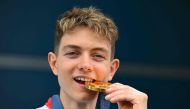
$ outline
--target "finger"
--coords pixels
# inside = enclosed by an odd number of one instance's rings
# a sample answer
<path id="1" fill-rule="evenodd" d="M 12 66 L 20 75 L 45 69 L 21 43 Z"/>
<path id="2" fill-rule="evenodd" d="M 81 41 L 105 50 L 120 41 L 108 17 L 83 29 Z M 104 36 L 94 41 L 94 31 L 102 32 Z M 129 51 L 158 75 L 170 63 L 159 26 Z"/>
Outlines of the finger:
<path id="1" fill-rule="evenodd" d="M 114 103 L 122 101 L 127 101 L 132 103 L 133 104 L 138 104 L 143 102 L 147 100 L 147 95 L 146 94 L 139 91 L 138 92 L 134 92 L 128 91 L 128 92 L 127 94 L 124 90 L 123 92 L 125 93 L 120 93 L 117 95 L 112 96 L 110 99 L 110 101 Z"/>
<path id="2" fill-rule="evenodd" d="M 111 85 L 110 86 L 106 91 L 108 93 L 115 92 L 113 91 L 124 89 L 127 91 L 130 90 L 128 91 L 136 92 L 140 92 L 134 88 L 130 86 L 119 83 L 115 83 Z"/>
<path id="3" fill-rule="evenodd" d="M 112 102 L 125 101 L 129 101 L 133 103 L 137 103 L 139 101 L 143 101 L 143 98 L 146 98 L 146 95 L 143 93 L 129 86 L 120 84 L 116 83 L 118 84 L 113 84 L 107 91 L 106 89 L 108 96 L 107 94 L 106 99 Z"/>
<path id="4" fill-rule="evenodd" d="M 124 90 L 120 90 L 116 91 L 107 95 L 105 98 L 105 99 L 111 101 L 109 102 L 116 103 L 118 101 L 126 101 L 124 98 L 126 97 L 122 96 L 126 93 L 125 92 Z"/>
<path id="5" fill-rule="evenodd" d="M 129 102 L 131 101 L 127 100 L 125 96 L 124 97 L 122 93 L 120 94 L 116 95 L 118 96 L 113 96 L 112 99 L 111 97 L 109 101 L 113 103 L 115 103 L 123 101 L 129 101 Z"/>
<path id="6" fill-rule="evenodd" d="M 120 89 L 125 88 L 125 85 L 119 83 L 115 83 L 111 85 L 110 85 L 108 89 L 106 89 L 106 93 L 108 94 L 113 92 L 117 90 L 122 90 Z"/>
<path id="7" fill-rule="evenodd" d="M 107 97 L 104 97 L 108 100 L 109 99 L 113 98 L 113 97 L 118 95 L 119 94 L 124 93 L 124 91 L 122 90 L 117 90 L 119 91 L 115 91 L 105 96 Z"/>

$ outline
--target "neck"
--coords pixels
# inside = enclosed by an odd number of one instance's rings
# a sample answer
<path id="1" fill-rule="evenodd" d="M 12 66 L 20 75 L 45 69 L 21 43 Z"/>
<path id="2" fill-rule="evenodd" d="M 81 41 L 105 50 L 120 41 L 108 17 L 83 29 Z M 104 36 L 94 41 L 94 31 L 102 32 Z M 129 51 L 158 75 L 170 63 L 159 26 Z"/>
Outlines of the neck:
<path id="1" fill-rule="evenodd" d="M 96 96 L 91 100 L 77 100 L 70 97 L 70 96 L 63 92 L 60 93 L 60 98 L 63 105 L 64 109 L 95 109 L 96 107 L 97 100 L 98 98 L 98 94 L 96 94 Z"/>

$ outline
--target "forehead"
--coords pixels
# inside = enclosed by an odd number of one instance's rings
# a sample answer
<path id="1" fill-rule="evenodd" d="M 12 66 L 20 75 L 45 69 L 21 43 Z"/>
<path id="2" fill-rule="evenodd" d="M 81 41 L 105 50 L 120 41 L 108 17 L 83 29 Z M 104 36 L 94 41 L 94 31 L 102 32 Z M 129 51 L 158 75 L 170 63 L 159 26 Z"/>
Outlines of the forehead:
<path id="1" fill-rule="evenodd" d="M 101 47 L 105 47 L 110 48 L 111 46 L 110 42 L 103 36 L 100 35 L 87 28 L 78 28 L 76 29 L 75 29 L 72 31 L 66 33 L 62 36 L 61 41 L 60 41 L 62 46 L 69 44 L 77 44 L 89 46 L 99 46 L 99 48 Z"/>
<path id="2" fill-rule="evenodd" d="M 96 32 L 96 30 L 90 29 L 92 28 L 81 26 L 77 26 L 79 27 L 76 27 L 70 30 L 66 31 L 64 35 L 61 37 L 65 37 L 67 35 L 73 35 L 77 36 L 75 35 L 79 36 L 76 34 L 82 34 L 80 36 L 84 35 L 88 35 L 91 36 L 91 37 L 101 41 L 103 40 L 109 42 L 107 43 L 111 43 L 109 38 L 108 37 L 101 34 L 101 32 L 99 33 L 100 32 Z"/>

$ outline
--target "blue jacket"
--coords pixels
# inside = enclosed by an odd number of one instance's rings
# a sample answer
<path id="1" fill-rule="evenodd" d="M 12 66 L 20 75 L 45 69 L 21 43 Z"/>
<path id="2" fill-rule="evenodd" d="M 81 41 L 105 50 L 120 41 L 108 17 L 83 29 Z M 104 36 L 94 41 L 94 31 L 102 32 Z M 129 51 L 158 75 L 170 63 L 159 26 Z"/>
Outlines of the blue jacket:
<path id="1" fill-rule="evenodd" d="M 58 95 L 53 95 L 43 107 L 37 108 L 38 109 L 64 109 L 64 108 Z M 98 97 L 97 106 L 96 104 L 96 109 L 109 109 L 110 105 L 110 102 L 106 100 L 105 99 L 105 94 L 101 93 L 100 93 Z"/>

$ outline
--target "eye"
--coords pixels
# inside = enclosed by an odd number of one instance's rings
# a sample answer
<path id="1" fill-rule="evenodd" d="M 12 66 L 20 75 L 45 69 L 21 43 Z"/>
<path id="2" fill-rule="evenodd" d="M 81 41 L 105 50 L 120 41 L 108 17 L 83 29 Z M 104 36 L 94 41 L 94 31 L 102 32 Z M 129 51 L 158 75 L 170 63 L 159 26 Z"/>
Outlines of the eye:
<path id="1" fill-rule="evenodd" d="M 95 57 L 100 58 L 105 58 L 101 55 L 97 54 L 96 56 L 95 54 Z"/>
<path id="2" fill-rule="evenodd" d="M 105 56 L 101 54 L 95 54 L 94 53 L 93 58 L 98 61 L 102 61 L 105 60 Z"/>
<path id="3" fill-rule="evenodd" d="M 64 55 L 70 58 L 74 58 L 78 57 L 80 53 L 75 51 L 69 51 L 71 52 L 66 52 Z"/>

